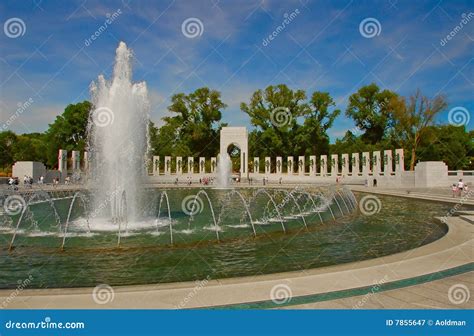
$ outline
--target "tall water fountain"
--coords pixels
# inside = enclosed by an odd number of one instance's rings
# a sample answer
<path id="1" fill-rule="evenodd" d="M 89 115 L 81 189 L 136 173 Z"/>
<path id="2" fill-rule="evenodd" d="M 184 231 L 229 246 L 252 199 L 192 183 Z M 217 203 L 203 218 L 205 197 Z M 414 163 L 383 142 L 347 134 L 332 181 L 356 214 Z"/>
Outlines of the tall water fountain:
<path id="1" fill-rule="evenodd" d="M 224 189 L 229 188 L 231 175 L 232 165 L 232 163 L 229 154 L 225 153 L 220 153 L 217 168 L 217 188 Z"/>
<path id="2" fill-rule="evenodd" d="M 132 51 L 121 41 L 116 51 L 115 64 L 113 72 L 113 78 L 109 81 L 105 79 L 103 75 L 99 76 L 97 82 L 93 82 L 90 89 L 94 108 L 89 125 L 89 150 L 91 154 L 91 183 L 90 187 L 93 198 L 91 210 L 100 217 L 109 217 L 114 221 L 125 216 L 132 220 L 137 219 L 138 213 L 137 209 L 141 196 L 141 182 L 146 172 L 146 157 L 148 149 L 148 132 L 149 106 L 146 82 L 132 83 Z"/>

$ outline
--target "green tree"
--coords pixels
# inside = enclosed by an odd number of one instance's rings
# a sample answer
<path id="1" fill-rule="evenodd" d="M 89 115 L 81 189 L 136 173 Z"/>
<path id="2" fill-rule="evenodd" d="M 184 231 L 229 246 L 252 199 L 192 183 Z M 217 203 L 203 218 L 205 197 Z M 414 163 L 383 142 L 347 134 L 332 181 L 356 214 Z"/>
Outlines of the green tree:
<path id="1" fill-rule="evenodd" d="M 17 135 L 17 140 L 13 148 L 13 157 L 14 161 L 32 161 L 43 162 L 43 163 L 47 161 L 47 152 L 48 146 L 45 140 L 45 135 L 42 133 L 33 133 L 29 134 Z"/>
<path id="2" fill-rule="evenodd" d="M 314 92 L 311 98 L 310 107 L 304 115 L 305 120 L 303 125 L 296 134 L 295 138 L 297 146 L 296 151 L 299 155 L 319 155 L 329 152 L 329 138 L 327 131 L 333 124 L 336 117 L 340 114 L 340 110 L 334 108 L 335 103 L 328 92 Z"/>
<path id="3" fill-rule="evenodd" d="M 222 114 L 221 110 L 227 107 L 221 100 L 221 95 L 218 91 L 203 87 L 187 95 L 183 93 L 175 94 L 172 98 L 168 110 L 176 115 L 163 118 L 164 125 L 159 128 L 156 141 L 153 144 L 153 151 L 159 155 L 205 156 L 213 156 L 218 152 L 219 144 L 219 135 L 220 129 L 226 125 L 221 123 Z"/>
<path id="4" fill-rule="evenodd" d="M 368 143 L 375 144 L 379 142 L 383 139 L 387 129 L 391 126 L 391 107 L 389 103 L 397 94 L 389 90 L 381 90 L 376 84 L 372 83 L 372 84 L 362 87 L 355 93 L 349 97 L 349 103 L 346 111 L 346 115 L 354 120 L 357 127 L 364 131 L 361 139 Z"/>
<path id="5" fill-rule="evenodd" d="M 85 150 L 87 143 L 87 128 L 90 112 L 92 108 L 92 104 L 86 100 L 80 103 L 68 105 L 62 114 L 56 118 L 54 122 L 50 124 L 46 134 L 46 140 L 48 144 L 47 153 L 47 164 L 54 167 L 57 163 L 58 150 L 62 148 L 69 151 L 76 150 L 82 151 Z"/>
<path id="6" fill-rule="evenodd" d="M 249 103 L 241 103 L 241 110 L 245 113 L 249 115 L 251 122 L 255 129 L 250 136 L 251 140 L 256 142 L 251 144 L 250 151 L 251 155 L 266 155 L 271 156 L 293 154 L 296 148 L 294 138 L 297 130 L 300 126 L 297 122 L 298 118 L 310 113 L 309 106 L 305 101 L 307 96 L 303 90 L 292 90 L 283 84 L 275 86 L 268 86 L 264 91 L 260 90 L 255 91 L 252 96 Z"/>
<path id="7" fill-rule="evenodd" d="M 432 99 L 422 95 L 419 89 L 412 95 L 407 99 L 400 97 L 393 97 L 390 103 L 394 123 L 393 132 L 394 137 L 407 149 L 411 151 L 410 170 L 414 170 L 417 156 L 417 149 L 429 126 L 434 124 L 436 115 L 442 111 L 447 107 L 446 99 L 442 96 L 437 96 Z"/>
<path id="8" fill-rule="evenodd" d="M 14 148 L 17 141 L 17 137 L 15 133 L 11 131 L 0 132 L 0 165 L 3 169 L 7 169 L 11 167 L 14 162 L 14 157 L 13 159 L 14 152 Z"/>
<path id="9" fill-rule="evenodd" d="M 443 125 L 439 126 L 431 126 L 426 129 L 424 137 L 420 141 L 420 143 L 417 149 L 417 157 L 423 161 L 443 161 L 448 165 L 449 169 L 455 170 L 462 169 L 469 169 L 471 159 L 470 155 L 470 151 L 472 151 L 472 135 L 466 132 L 463 126 Z"/>

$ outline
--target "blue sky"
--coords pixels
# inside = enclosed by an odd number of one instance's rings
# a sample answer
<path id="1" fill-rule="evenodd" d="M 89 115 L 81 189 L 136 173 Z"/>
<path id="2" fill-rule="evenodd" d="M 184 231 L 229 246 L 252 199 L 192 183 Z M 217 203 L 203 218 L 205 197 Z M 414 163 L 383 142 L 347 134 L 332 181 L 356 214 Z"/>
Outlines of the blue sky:
<path id="1" fill-rule="evenodd" d="M 282 83 L 294 88 L 305 89 L 309 96 L 313 91 L 329 91 L 344 112 L 350 94 L 364 84 L 374 83 L 408 96 L 419 87 L 425 95 L 431 96 L 442 93 L 448 97 L 449 107 L 439 118 L 438 122 L 448 122 L 448 111 L 456 106 L 468 110 L 468 130 L 474 127 L 474 63 L 473 59 L 474 17 L 469 16 L 474 10 L 472 1 L 260 1 L 201 0 L 191 1 L 57 1 L 35 0 L 31 1 L 2 1 L 0 5 L 0 20 L 3 29 L 0 33 L 0 121 L 10 120 L 10 129 L 19 133 L 44 131 L 67 104 L 89 99 L 89 85 L 101 72 L 110 78 L 116 46 L 122 39 L 135 51 L 134 81 L 147 81 L 152 106 L 151 119 L 157 123 L 166 115 L 170 97 L 177 92 L 190 92 L 204 85 L 219 90 L 228 106 L 223 113 L 223 120 L 233 126 L 250 126 L 249 119 L 239 108 L 240 102 L 247 101 L 256 89 Z M 342 113 L 329 133 L 333 141 L 353 127 L 353 122 Z M 190 18 L 199 23 L 198 36 L 184 36 L 182 23 Z M 115 19 L 94 41 L 86 42 L 89 37 L 99 31 L 107 17 L 115 13 Z M 293 19 L 268 43 L 262 42 L 278 28 L 289 14 Z M 361 22 L 367 19 L 375 24 L 375 37 L 361 29 Z M 23 21 L 19 32 L 7 29 L 8 20 L 14 18 Z M 32 98 L 32 102 L 17 118 L 11 119 L 20 104 Z M 450 40 L 441 41 L 462 22 L 464 13 L 469 18 Z"/>

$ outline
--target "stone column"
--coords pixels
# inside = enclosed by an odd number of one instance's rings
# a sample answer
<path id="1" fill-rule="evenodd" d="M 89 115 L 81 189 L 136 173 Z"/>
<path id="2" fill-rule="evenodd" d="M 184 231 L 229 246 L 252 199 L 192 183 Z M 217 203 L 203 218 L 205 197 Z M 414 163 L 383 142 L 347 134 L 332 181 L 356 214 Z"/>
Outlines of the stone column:
<path id="1" fill-rule="evenodd" d="M 381 152 L 379 151 L 375 151 L 374 150 L 372 159 L 373 171 L 373 175 L 380 175 L 381 171 Z"/>
<path id="2" fill-rule="evenodd" d="M 271 158 L 269 157 L 265 157 L 265 174 L 270 174 L 271 172 Z"/>
<path id="3" fill-rule="evenodd" d="M 393 163 L 392 150 L 385 150 L 384 153 L 383 161 L 384 163 L 384 176 L 391 176 L 391 175 L 393 171 Z"/>
<path id="4" fill-rule="evenodd" d="M 153 175 L 158 177 L 159 173 L 160 157 L 161 156 L 153 156 Z"/>
<path id="5" fill-rule="evenodd" d="M 298 173 L 300 176 L 304 176 L 305 174 L 305 156 L 299 156 L 298 159 Z"/>
<path id="6" fill-rule="evenodd" d="M 352 153 L 351 168 L 351 172 L 352 176 L 358 176 L 360 171 L 359 154 L 360 153 Z"/>
<path id="7" fill-rule="evenodd" d="M 291 156 L 287 158 L 287 174 L 292 175 L 294 171 L 294 158 Z"/>
<path id="8" fill-rule="evenodd" d="M 205 157 L 199 157 L 199 174 L 205 174 Z"/>
<path id="9" fill-rule="evenodd" d="M 363 176 L 367 176 L 371 173 L 370 158 L 370 153 L 368 152 L 363 152 L 362 155 L 362 170 Z"/>
<path id="10" fill-rule="evenodd" d="M 165 175 L 171 175 L 171 156 L 165 156 Z"/>
<path id="11" fill-rule="evenodd" d="M 320 158 L 320 175 L 323 176 L 327 176 L 327 155 L 321 155 Z"/>
<path id="12" fill-rule="evenodd" d="M 404 170 L 404 150 L 402 149 L 396 149 L 395 152 L 395 173 L 397 174 L 401 174 Z"/>
<path id="13" fill-rule="evenodd" d="M 80 152 L 78 151 L 72 151 L 72 169 L 73 171 L 77 171 L 80 170 Z"/>
<path id="14" fill-rule="evenodd" d="M 216 173 L 217 164 L 217 160 L 216 157 L 211 157 L 211 173 L 214 173 L 212 174 Z"/>
<path id="15" fill-rule="evenodd" d="M 67 150 L 59 149 L 58 160 L 58 169 L 61 173 L 62 176 L 64 173 L 64 178 L 67 174 Z"/>
<path id="16" fill-rule="evenodd" d="M 312 155 L 313 156 L 309 156 L 309 172 L 310 176 L 312 176 L 316 175 L 317 170 L 316 161 L 316 156 Z"/>
<path id="17" fill-rule="evenodd" d="M 281 174 L 282 172 L 282 157 L 278 156 L 276 158 L 276 172 L 277 174 Z"/>
<path id="18" fill-rule="evenodd" d="M 349 154 L 342 154 L 341 158 L 342 160 L 341 164 L 342 168 L 342 175 L 344 176 L 348 176 L 349 172 L 349 163 L 350 165 L 349 158 Z"/>
<path id="19" fill-rule="evenodd" d="M 254 163 L 253 172 L 256 174 L 260 173 L 259 172 L 259 157 L 254 157 Z"/>
<path id="20" fill-rule="evenodd" d="M 183 165 L 182 157 L 181 156 L 177 156 L 179 157 L 176 157 L 176 167 L 177 173 L 178 175 L 182 175 Z"/>
<path id="21" fill-rule="evenodd" d="M 194 158 L 192 157 L 188 157 L 188 174 L 194 174 Z"/>
<path id="22" fill-rule="evenodd" d="M 338 159 L 338 155 L 336 154 L 332 154 L 331 157 L 331 176 L 337 176 L 339 172 Z"/>
<path id="23" fill-rule="evenodd" d="M 87 172 L 89 168 L 89 154 L 86 150 L 84 153 L 84 171 Z"/>

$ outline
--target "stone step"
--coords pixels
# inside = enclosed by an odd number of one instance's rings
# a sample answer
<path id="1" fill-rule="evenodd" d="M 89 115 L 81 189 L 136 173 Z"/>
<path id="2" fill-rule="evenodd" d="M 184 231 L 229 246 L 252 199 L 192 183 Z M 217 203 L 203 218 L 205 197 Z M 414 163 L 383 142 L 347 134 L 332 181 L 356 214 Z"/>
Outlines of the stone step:
<path id="1" fill-rule="evenodd" d="M 461 211 L 457 211 L 456 214 L 461 215 L 469 215 L 474 216 L 474 210 L 459 210 Z"/>
<path id="2" fill-rule="evenodd" d="M 474 215 L 460 215 L 462 216 L 458 216 L 462 219 L 472 224 L 474 224 Z"/>

